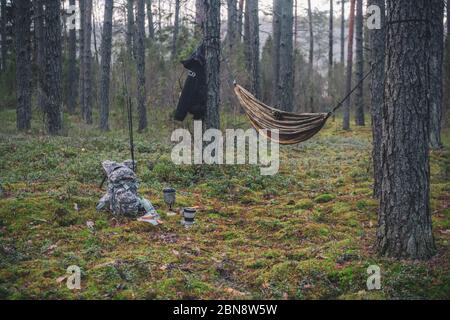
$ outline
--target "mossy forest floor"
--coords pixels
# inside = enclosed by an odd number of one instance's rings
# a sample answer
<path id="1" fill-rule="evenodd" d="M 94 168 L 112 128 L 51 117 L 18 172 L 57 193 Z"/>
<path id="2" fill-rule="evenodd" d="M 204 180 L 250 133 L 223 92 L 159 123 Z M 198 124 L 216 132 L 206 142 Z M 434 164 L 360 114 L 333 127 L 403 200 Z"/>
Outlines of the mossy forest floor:
<path id="1" fill-rule="evenodd" d="M 257 166 L 174 166 L 170 159 L 170 134 L 174 126 L 167 113 L 151 112 L 150 130 L 135 137 L 141 184 L 140 193 L 152 201 L 162 215 L 165 223 L 158 227 L 128 219 L 116 221 L 106 212 L 96 212 L 95 204 L 105 191 L 98 188 L 102 178 L 100 162 L 105 159 L 122 160 L 129 158 L 126 124 L 121 121 L 113 120 L 111 133 L 103 134 L 92 126 L 86 126 L 76 117 L 66 117 L 66 135 L 61 137 L 49 137 L 42 133 L 42 120 L 37 115 L 30 133 L 18 134 L 15 129 L 15 110 L 2 110 L 0 114 L 0 181 L 3 191 L 0 201 L 0 298 L 13 299 L 329 299 L 411 299 L 420 298 L 433 299 L 450 298 L 450 209 L 450 131 L 444 133 L 445 149 L 431 153 L 433 229 L 438 252 L 429 262 L 401 261 L 377 256 L 374 250 L 378 203 L 372 198 L 371 129 L 353 127 L 351 132 L 340 131 L 340 121 L 330 122 L 320 134 L 302 145 L 281 148 L 280 173 L 271 177 L 262 177 Z M 166 207 L 162 199 L 162 189 L 168 185 L 178 190 L 177 207 L 200 206 L 196 226 L 188 230 L 180 225 L 180 217 L 165 217 Z M 82 269 L 81 290 L 70 291 L 65 284 L 66 269 L 73 264 Z M 368 291 L 366 285 L 368 266 L 376 264 L 381 268 L 381 290 Z M 248 122 L 242 117 L 223 116 L 224 126 L 248 128 Z M 88 221 L 94 223 L 93 230 L 87 226 Z M 122 118 L 113 112 L 113 119 Z"/>

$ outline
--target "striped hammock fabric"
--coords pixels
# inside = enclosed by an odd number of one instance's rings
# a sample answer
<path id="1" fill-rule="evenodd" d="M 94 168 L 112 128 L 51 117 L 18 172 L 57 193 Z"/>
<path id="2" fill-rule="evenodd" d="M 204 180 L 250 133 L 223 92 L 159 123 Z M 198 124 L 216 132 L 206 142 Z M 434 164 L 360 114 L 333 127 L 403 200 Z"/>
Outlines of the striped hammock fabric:
<path id="1" fill-rule="evenodd" d="M 277 142 L 284 145 L 298 144 L 311 138 L 321 130 L 329 117 L 329 113 L 295 113 L 278 110 L 263 103 L 254 97 L 254 95 L 240 85 L 236 84 L 234 89 L 239 101 L 252 125 L 257 131 L 278 129 L 279 133 L 279 138 Z"/>

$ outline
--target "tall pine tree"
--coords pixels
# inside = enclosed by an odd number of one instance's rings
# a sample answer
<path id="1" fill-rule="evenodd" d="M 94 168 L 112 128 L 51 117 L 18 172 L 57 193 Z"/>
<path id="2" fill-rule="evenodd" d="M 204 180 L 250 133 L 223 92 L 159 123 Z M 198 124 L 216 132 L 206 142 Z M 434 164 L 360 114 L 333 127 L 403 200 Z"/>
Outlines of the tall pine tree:
<path id="1" fill-rule="evenodd" d="M 374 177 L 374 185 L 373 190 L 375 198 L 379 198 L 381 189 L 381 180 L 382 176 L 381 167 L 381 141 L 382 111 L 384 100 L 384 80 L 385 76 L 384 72 L 385 52 L 385 14 L 385 0 L 368 0 L 368 6 L 374 5 L 380 8 L 380 28 L 371 28 L 369 32 L 370 42 L 370 62 L 373 69 L 371 77 L 371 112 L 372 122 L 373 144 L 372 153 Z M 372 12 L 368 14 L 374 14 Z"/>
<path id="2" fill-rule="evenodd" d="M 31 129 L 31 96 L 32 92 L 31 83 L 31 11 L 32 5 L 30 0 L 14 0 L 13 5 L 14 5 L 15 21 L 15 41 L 16 63 L 16 87 L 17 107 L 16 111 L 17 119 L 17 129 L 22 130 Z"/>
<path id="3" fill-rule="evenodd" d="M 45 74 L 41 78 L 41 85 L 43 89 L 45 100 L 44 110 L 46 117 L 47 131 L 51 134 L 60 134 L 63 126 L 62 111 L 62 93 L 61 87 L 62 69 L 61 65 L 62 51 L 62 42 L 61 38 L 62 34 L 60 19 L 61 5 L 61 0 L 43 0 L 44 10 L 44 29 L 43 33 L 44 39 L 44 60 L 45 64 L 43 70 Z"/>
<path id="4" fill-rule="evenodd" d="M 112 29 L 113 5 L 113 0 L 105 0 L 105 6 L 103 24 L 103 30 L 101 48 L 101 64 L 100 89 L 100 129 L 104 131 L 109 130 L 109 107 L 110 101 L 109 97 L 111 64 L 112 38 Z"/>
<path id="5" fill-rule="evenodd" d="M 136 25 L 137 23 L 136 36 L 136 53 L 137 75 L 137 100 L 138 104 L 137 107 L 139 119 L 138 124 L 138 131 L 141 132 L 147 128 L 147 114 L 146 101 L 147 97 L 146 93 L 145 58 L 145 0 L 137 0 L 137 18 Z"/>
<path id="6" fill-rule="evenodd" d="M 220 127 L 219 107 L 220 91 L 220 26 L 220 0 L 204 0 L 206 18 L 204 31 L 206 58 L 207 99 L 206 114 L 204 125 L 206 129 L 213 128 L 219 129 Z"/>
<path id="7" fill-rule="evenodd" d="M 428 0 L 387 0 L 387 22 L 386 71 L 384 102 L 382 114 L 382 181 L 377 236 L 377 247 L 380 254 L 397 258 L 428 259 L 435 253 L 435 246 L 433 238 L 430 204 L 429 128 L 430 124 L 430 85 L 432 80 L 430 76 L 430 21 L 437 18 L 432 14 L 433 1 Z"/>

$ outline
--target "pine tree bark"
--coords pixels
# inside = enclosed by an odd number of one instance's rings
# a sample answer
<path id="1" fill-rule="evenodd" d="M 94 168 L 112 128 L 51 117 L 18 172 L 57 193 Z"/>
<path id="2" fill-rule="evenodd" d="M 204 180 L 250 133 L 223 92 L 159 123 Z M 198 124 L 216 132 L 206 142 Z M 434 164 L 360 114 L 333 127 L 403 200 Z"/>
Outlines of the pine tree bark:
<path id="1" fill-rule="evenodd" d="M 272 41 L 272 37 L 270 33 L 263 47 L 262 52 L 261 61 L 261 65 L 266 67 L 261 68 L 261 98 L 262 101 L 268 104 L 270 104 L 272 100 L 272 75 L 273 69 L 267 66 L 271 66 L 273 56 L 272 53 L 273 42 Z"/>
<path id="2" fill-rule="evenodd" d="M 244 42 L 244 53 L 245 65 L 247 73 L 250 75 L 251 73 L 252 64 L 251 60 L 251 49 L 252 51 L 251 44 L 250 29 L 249 14 L 249 10 L 248 6 L 249 2 L 248 0 L 245 1 L 244 20 L 244 34 L 243 38 Z"/>
<path id="3" fill-rule="evenodd" d="M 239 0 L 238 6 L 237 19 L 237 39 L 239 43 L 242 41 L 243 29 L 243 24 L 244 6 L 244 0 Z"/>
<path id="4" fill-rule="evenodd" d="M 16 95 L 17 99 L 16 120 L 17 129 L 22 130 L 27 130 L 31 128 L 31 94 L 32 92 L 31 79 L 31 9 L 32 5 L 30 0 L 14 0 L 13 5 L 14 5 L 15 21 L 14 25 L 15 29 L 16 67 Z"/>
<path id="5" fill-rule="evenodd" d="M 313 74 L 314 52 L 314 39 L 313 22 L 312 11 L 311 0 L 308 0 L 308 14 L 309 36 L 309 56 L 308 71 L 309 93 L 309 108 L 310 112 L 314 113 L 315 111 L 314 100 L 314 91 L 313 89 L 314 87 L 313 83 L 314 79 Z"/>
<path id="6" fill-rule="evenodd" d="M 294 71 L 293 62 L 293 0 L 283 0 L 281 9 L 281 27 L 280 52 L 279 90 L 280 98 L 280 106 L 282 110 L 289 111 L 293 111 L 293 96 L 294 76 L 293 69 Z"/>
<path id="7" fill-rule="evenodd" d="M 95 14 L 94 8 L 93 6 L 92 15 L 92 30 L 94 53 L 96 65 L 98 66 L 100 65 L 99 58 L 99 53 L 97 43 L 97 22 Z"/>
<path id="8" fill-rule="evenodd" d="M 85 93 L 84 86 L 84 71 L 85 67 L 84 56 L 84 45 L 85 39 L 84 41 L 85 16 L 84 11 L 85 13 L 85 0 L 79 0 L 80 19 L 79 42 L 79 59 L 80 63 L 79 70 L 79 103 L 81 110 L 81 115 L 84 120 L 85 118 L 85 114 L 84 97 Z"/>
<path id="9" fill-rule="evenodd" d="M 76 28 L 70 28 L 69 32 L 68 47 L 68 84 L 67 103 L 68 113 L 75 114 L 77 95 L 77 77 L 76 54 Z M 76 0 L 70 0 L 69 3 L 72 7 L 76 4 Z"/>
<path id="10" fill-rule="evenodd" d="M 352 88 L 352 82 L 353 60 L 353 43 L 354 31 L 355 9 L 355 0 L 351 0 L 350 10 L 349 25 L 349 35 L 348 44 L 347 61 L 346 84 L 346 92 L 350 92 Z M 344 102 L 343 115 L 343 130 L 350 130 L 350 114 L 351 96 Z"/>
<path id="11" fill-rule="evenodd" d="M 433 149 L 439 149 L 443 147 L 441 139 L 442 110 L 443 106 L 443 65 L 444 43 L 444 2 L 441 0 L 430 0 L 432 3 L 432 14 L 433 18 L 431 21 L 432 25 L 430 54 L 431 53 L 430 69 L 431 75 L 431 88 L 430 97 L 431 103 L 430 118 L 430 147 Z"/>
<path id="12" fill-rule="evenodd" d="M 105 0 L 105 6 L 103 24 L 103 29 L 101 49 L 101 64 L 100 89 L 100 129 L 104 131 L 109 130 L 109 107 L 110 101 L 109 97 L 110 85 L 111 60 L 112 42 L 112 28 L 113 6 L 114 5 L 113 0 Z"/>
<path id="13" fill-rule="evenodd" d="M 329 39 L 328 70 L 328 94 L 331 98 L 332 94 L 332 86 L 333 62 L 334 50 L 333 52 L 334 40 L 334 5 L 333 0 L 330 0 L 330 5 L 329 26 Z"/>
<path id="14" fill-rule="evenodd" d="M 2 72 L 6 70 L 7 60 L 7 32 L 6 28 L 7 20 L 7 12 L 6 14 L 7 9 L 6 0 L 1 0 L 0 4 L 1 16 L 0 22 L 1 32 L 1 67 L 0 65 L 1 69 Z"/>
<path id="15" fill-rule="evenodd" d="M 86 0 L 84 4 L 84 55 L 83 61 L 84 63 L 84 75 L 83 79 L 84 85 L 84 100 L 83 102 L 84 118 L 87 124 L 92 124 L 92 59 L 92 51 L 91 47 L 92 29 L 92 1 L 88 1 Z"/>
<path id="16" fill-rule="evenodd" d="M 364 59 L 363 42 L 364 44 L 363 35 L 364 30 L 363 9 L 363 0 L 356 0 L 356 8 L 355 27 L 356 49 L 356 81 L 358 82 L 362 80 L 364 76 Z M 358 126 L 365 126 L 364 103 L 364 85 L 360 84 L 356 90 L 355 99 L 355 124 Z"/>
<path id="17" fill-rule="evenodd" d="M 152 0 L 147 0 L 146 4 L 147 8 L 147 12 L 148 28 L 149 38 L 150 40 L 154 40 L 155 36 L 154 25 L 153 17 L 152 4 Z"/>
<path id="18" fill-rule="evenodd" d="M 273 91 L 272 96 L 272 105 L 276 108 L 281 108 L 281 102 L 279 99 L 280 93 L 279 95 L 280 63 L 280 55 L 281 33 L 281 8 L 282 0 L 273 0 L 273 15 L 272 24 L 273 34 L 272 57 L 272 69 L 273 67 L 272 75 L 272 79 L 273 83 L 272 87 Z"/>
<path id="19" fill-rule="evenodd" d="M 127 19 L 126 40 L 126 44 L 128 53 L 131 58 L 134 58 L 134 41 L 135 29 L 134 8 L 134 0 L 127 0 Z"/>
<path id="20" fill-rule="evenodd" d="M 172 60 L 176 59 L 177 53 L 177 45 L 179 30 L 180 9 L 180 0 L 175 0 L 175 7 L 174 26 L 172 44 L 172 50 L 171 54 L 172 56 Z"/>
<path id="21" fill-rule="evenodd" d="M 36 62 L 37 76 L 37 102 L 38 108 L 42 111 L 44 111 L 45 105 L 45 98 L 41 84 L 42 84 L 43 80 L 42 78 L 45 72 L 44 68 L 45 64 L 44 55 L 45 55 L 44 50 L 44 19 L 43 4 L 43 0 L 33 0 L 34 22 L 34 27 L 36 46 L 36 56 L 37 64 Z"/>
<path id="22" fill-rule="evenodd" d="M 205 121 L 204 125 L 205 129 L 214 128 L 219 129 L 220 127 L 219 107 L 220 91 L 220 8 L 220 0 L 204 0 L 204 6 L 206 14 L 206 18 L 204 31 L 206 58 L 206 68 L 207 90 L 207 104 Z"/>
<path id="23" fill-rule="evenodd" d="M 382 116 L 382 185 L 377 235 L 377 250 L 382 255 L 398 258 L 421 259 L 428 259 L 436 252 L 432 232 L 432 225 L 430 207 L 429 129 L 430 111 L 430 20 L 435 19 L 432 15 L 433 2 L 428 0 L 387 0 L 387 23 L 386 70 L 385 99 Z"/>
<path id="24" fill-rule="evenodd" d="M 341 49 L 340 47 L 341 52 L 340 59 L 341 66 L 344 67 L 345 63 L 345 5 L 346 1 L 344 0 L 340 0 L 341 2 L 341 26 L 340 43 Z"/>
<path id="25" fill-rule="evenodd" d="M 227 41 L 229 49 L 229 53 L 230 55 L 234 52 L 234 48 L 236 47 L 237 40 L 236 42 L 237 36 L 237 1 L 235 0 L 227 0 Z"/>
<path id="26" fill-rule="evenodd" d="M 204 0 L 196 0 L 195 5 L 195 32 L 196 38 L 200 38 L 203 35 L 204 31 L 204 26 L 206 18 L 206 12 L 204 2 Z"/>
<path id="27" fill-rule="evenodd" d="M 62 52 L 61 37 L 62 33 L 60 19 L 61 0 L 42 0 L 45 7 L 44 14 L 44 62 L 45 60 L 44 74 L 41 85 L 43 89 L 45 98 L 45 104 L 44 108 L 46 116 L 47 132 L 53 135 L 60 134 L 63 126 L 62 119 L 62 105 L 61 82 L 61 74 L 62 70 L 61 65 Z"/>
<path id="28" fill-rule="evenodd" d="M 443 113 L 442 117 L 443 119 L 442 123 L 442 127 L 448 127 L 448 113 L 450 109 L 450 18 L 449 20 L 450 14 L 450 2 L 447 0 L 447 10 L 446 29 L 445 52 L 444 59 L 445 57 L 444 66 L 444 94 Z"/>
<path id="29" fill-rule="evenodd" d="M 298 30 L 299 32 L 298 25 L 298 0 L 294 0 L 294 14 L 293 12 L 294 18 L 294 44 L 293 42 L 294 48 L 294 52 L 298 47 Z"/>
<path id="30" fill-rule="evenodd" d="M 261 95 L 260 90 L 260 64 L 259 59 L 260 53 L 259 30 L 259 11 L 258 0 L 247 0 L 248 4 L 249 18 L 249 31 L 251 54 L 251 90 L 255 97 L 260 98 Z"/>
<path id="31" fill-rule="evenodd" d="M 450 6 L 448 0 L 446 6 L 447 10 L 447 14 L 446 17 L 447 17 L 446 21 L 447 31 L 447 40 L 450 34 L 450 18 L 449 20 L 450 14 Z"/>
<path id="32" fill-rule="evenodd" d="M 162 11 L 161 0 L 158 0 L 158 29 L 159 37 L 161 37 L 162 33 Z M 195 0 L 198 1 L 202 1 L 200 0 Z"/>
<path id="33" fill-rule="evenodd" d="M 385 23 L 386 19 L 385 14 L 385 0 L 368 0 L 368 6 L 375 5 L 381 9 L 381 28 L 369 30 L 371 60 L 370 62 L 373 69 L 371 77 L 371 110 L 372 124 L 373 146 L 372 152 L 374 179 L 373 194 L 375 198 L 380 198 L 382 173 L 381 160 L 381 144 L 382 134 L 381 130 L 382 122 L 382 110 L 384 102 L 384 87 L 385 45 Z"/>
<path id="34" fill-rule="evenodd" d="M 145 43 L 144 45 L 145 37 L 145 0 L 137 0 L 137 8 L 136 51 L 137 73 L 137 99 L 138 105 L 137 107 L 139 119 L 138 124 L 138 131 L 140 132 L 144 131 L 147 127 L 148 121 L 147 123 L 146 94 L 146 90 L 145 83 L 146 85 L 145 68 Z"/>

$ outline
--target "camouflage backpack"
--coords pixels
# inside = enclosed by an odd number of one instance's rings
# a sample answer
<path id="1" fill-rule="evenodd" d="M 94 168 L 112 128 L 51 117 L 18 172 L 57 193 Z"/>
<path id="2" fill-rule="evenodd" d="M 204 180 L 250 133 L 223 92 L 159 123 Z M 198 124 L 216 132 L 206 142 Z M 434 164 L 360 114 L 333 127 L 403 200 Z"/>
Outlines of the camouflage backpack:
<path id="1" fill-rule="evenodd" d="M 142 200 L 137 193 L 139 185 L 135 174 L 132 169 L 133 164 L 132 161 L 128 160 L 123 163 L 118 163 L 107 160 L 102 163 L 102 166 L 108 178 L 108 192 L 100 200 L 96 210 L 100 210 L 109 207 L 114 215 L 123 215 L 135 217 L 138 215 L 139 211 L 143 206 Z"/>

